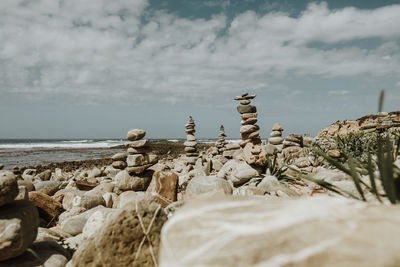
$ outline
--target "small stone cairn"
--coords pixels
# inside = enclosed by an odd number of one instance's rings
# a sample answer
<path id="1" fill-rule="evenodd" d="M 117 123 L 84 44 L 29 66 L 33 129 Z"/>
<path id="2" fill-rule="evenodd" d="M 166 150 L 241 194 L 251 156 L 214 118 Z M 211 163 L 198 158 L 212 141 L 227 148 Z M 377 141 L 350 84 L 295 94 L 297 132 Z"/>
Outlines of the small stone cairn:
<path id="1" fill-rule="evenodd" d="M 287 156 L 291 154 L 296 153 L 301 151 L 303 146 L 303 136 L 300 134 L 296 134 L 292 133 L 288 137 L 287 136 L 283 142 L 283 150 L 282 152 Z"/>
<path id="2" fill-rule="evenodd" d="M 225 139 L 226 135 L 225 134 L 224 127 L 222 124 L 220 127 L 218 139 L 216 143 L 216 146 L 218 150 L 218 153 L 221 154 L 225 151 L 225 146 L 227 143 L 227 141 Z"/>
<path id="3" fill-rule="evenodd" d="M 195 164 L 196 161 L 199 155 L 196 146 L 197 148 L 197 142 L 194 134 L 195 132 L 195 124 L 193 119 L 190 115 L 189 118 L 188 122 L 185 126 L 186 130 L 185 131 L 187 135 L 186 136 L 186 140 L 184 143 L 185 148 L 184 149 L 186 155 L 186 159 L 189 164 Z"/>
<path id="4" fill-rule="evenodd" d="M 255 99 L 256 95 L 250 95 L 246 93 L 240 96 L 236 96 L 234 100 L 240 101 L 240 105 L 236 107 L 238 111 L 241 115 L 242 122 L 241 120 L 240 136 L 243 141 L 239 144 L 243 149 L 243 158 L 248 164 L 253 165 L 263 166 L 266 155 L 265 149 L 261 141 L 259 134 L 259 127 L 260 126 L 256 125 L 257 121 L 257 110 L 255 106 L 251 105 L 251 99 Z"/>
<path id="5" fill-rule="evenodd" d="M 270 138 L 268 139 L 268 143 L 275 146 L 277 148 L 279 152 L 282 151 L 283 146 L 283 142 L 284 140 L 282 136 L 283 128 L 281 124 L 277 123 L 275 123 L 272 128 L 272 132 L 270 134 Z"/>
<path id="6" fill-rule="evenodd" d="M 125 170 L 130 173 L 139 174 L 143 173 L 145 170 L 156 163 L 158 159 L 158 156 L 153 154 L 147 154 L 150 152 L 149 143 L 147 139 L 142 139 L 146 136 L 146 131 L 141 129 L 132 129 L 128 131 L 127 136 L 128 142 L 124 145 L 129 148 L 127 149 L 128 155 L 125 153 L 119 153 L 115 154 L 112 158 L 113 161 L 112 166 L 117 169 Z"/>

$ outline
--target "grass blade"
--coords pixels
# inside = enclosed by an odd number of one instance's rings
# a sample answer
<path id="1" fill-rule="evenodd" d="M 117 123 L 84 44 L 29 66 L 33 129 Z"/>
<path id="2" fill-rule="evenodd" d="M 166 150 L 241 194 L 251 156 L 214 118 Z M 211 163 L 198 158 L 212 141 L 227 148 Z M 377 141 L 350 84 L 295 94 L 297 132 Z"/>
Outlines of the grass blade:
<path id="1" fill-rule="evenodd" d="M 372 165 L 372 161 L 371 154 L 368 154 L 368 170 L 371 186 L 372 187 L 372 191 L 376 196 L 378 200 L 378 201 L 382 203 L 382 201 L 378 192 L 377 189 L 375 181 L 375 176 Z"/>
<path id="2" fill-rule="evenodd" d="M 382 112 L 383 108 L 384 96 L 385 92 L 383 88 L 380 93 L 378 108 L 378 112 Z"/>

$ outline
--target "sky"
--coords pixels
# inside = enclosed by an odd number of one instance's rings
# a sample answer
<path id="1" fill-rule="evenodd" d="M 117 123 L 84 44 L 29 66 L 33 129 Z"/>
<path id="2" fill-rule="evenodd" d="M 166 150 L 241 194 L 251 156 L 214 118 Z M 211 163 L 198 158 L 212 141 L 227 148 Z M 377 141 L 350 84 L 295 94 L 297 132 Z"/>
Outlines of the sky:
<path id="1" fill-rule="evenodd" d="M 0 138 L 123 138 L 130 128 L 146 129 L 148 138 L 181 138 L 185 136 L 184 127 L 190 115 L 195 119 L 198 138 L 218 137 L 219 125 L 224 124 L 228 138 L 239 138 L 240 115 L 236 110 L 237 102 L 232 98 L 246 92 L 258 95 L 252 103 L 257 106 L 261 138 L 267 138 L 275 121 L 280 122 L 285 129 L 284 134 L 297 133 L 316 135 L 319 131 L 337 120 L 354 119 L 377 112 L 380 89 L 386 89 L 384 111 L 400 110 L 400 1 L 382 0 L 378 1 L 360 0 L 320 1 L 314 2 L 298 0 L 169 0 L 0 0 Z"/>

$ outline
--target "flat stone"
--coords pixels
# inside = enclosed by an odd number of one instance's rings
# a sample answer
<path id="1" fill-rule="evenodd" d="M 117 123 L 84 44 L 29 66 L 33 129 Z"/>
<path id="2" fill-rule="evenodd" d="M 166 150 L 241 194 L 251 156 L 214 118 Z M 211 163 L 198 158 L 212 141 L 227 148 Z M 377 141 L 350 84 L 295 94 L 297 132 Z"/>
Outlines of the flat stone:
<path id="1" fill-rule="evenodd" d="M 118 154 L 114 154 L 112 157 L 112 160 L 115 161 L 125 161 L 127 157 L 127 154 L 125 153 L 116 153 Z"/>
<path id="2" fill-rule="evenodd" d="M 241 133 L 241 135 L 240 135 L 242 140 L 253 139 L 259 138 L 259 132 L 257 131 L 253 131 L 255 132 L 245 133 Z"/>
<path id="3" fill-rule="evenodd" d="M 298 143 L 285 140 L 283 142 L 284 147 L 296 146 L 300 147 L 300 144 Z"/>
<path id="4" fill-rule="evenodd" d="M 258 119 L 257 121 L 257 118 L 250 118 L 248 119 L 247 119 L 243 121 L 241 121 L 241 124 L 244 125 L 249 125 L 257 123 Z"/>
<path id="5" fill-rule="evenodd" d="M 258 114 L 257 112 L 253 113 L 245 113 L 241 115 L 241 119 L 244 120 L 246 120 L 250 118 L 257 118 Z"/>
<path id="6" fill-rule="evenodd" d="M 246 100 L 253 99 L 257 96 L 255 95 L 247 95 L 243 96 L 243 95 L 241 96 L 237 96 L 233 99 L 235 100 L 239 100 L 237 101 L 242 100 Z"/>
<path id="7" fill-rule="evenodd" d="M 270 133 L 270 137 L 282 137 L 282 132 L 280 131 L 273 131 Z"/>
<path id="8" fill-rule="evenodd" d="M 144 172 L 145 170 L 155 164 L 148 164 L 143 166 L 127 167 L 126 170 L 127 172 L 136 174 L 140 174 Z"/>
<path id="9" fill-rule="evenodd" d="M 135 154 L 140 154 L 149 153 L 153 150 L 148 146 L 144 146 L 146 147 L 136 148 L 128 147 L 127 152 L 132 155 Z"/>
<path id="10" fill-rule="evenodd" d="M 29 192 L 29 201 L 33 203 L 38 209 L 39 213 L 39 216 L 45 220 L 48 224 L 49 225 L 54 225 L 57 221 L 59 216 L 64 210 L 62 204 L 55 200 L 51 197 L 43 193 L 36 191 L 31 191 L 33 192 Z"/>
<path id="11" fill-rule="evenodd" d="M 238 144 L 226 144 L 225 149 L 228 150 L 233 150 L 240 149 L 240 145 Z"/>
<path id="12" fill-rule="evenodd" d="M 190 134 L 189 134 L 186 136 L 186 140 L 189 141 L 196 141 L 196 139 L 194 135 Z"/>
<path id="13" fill-rule="evenodd" d="M 257 110 L 255 106 L 251 105 L 239 105 L 241 106 L 237 106 L 237 108 L 238 112 L 242 114 L 247 113 L 253 113 L 257 112 Z"/>
<path id="14" fill-rule="evenodd" d="M 40 182 L 36 182 L 34 187 L 35 191 L 37 191 L 45 194 L 51 196 L 55 194 L 60 188 L 61 184 L 61 182 L 57 181 L 38 181 Z"/>
<path id="15" fill-rule="evenodd" d="M 22 186 L 27 187 L 25 188 L 29 191 L 27 192 L 34 191 L 35 191 L 35 187 L 33 183 L 31 181 L 19 180 L 17 182 L 18 186 Z"/>
<path id="16" fill-rule="evenodd" d="M 147 154 L 136 154 L 132 155 L 129 155 L 127 158 L 127 165 L 130 167 L 142 166 L 148 164 L 149 162 L 149 158 Z"/>
<path id="17" fill-rule="evenodd" d="M 186 153 L 190 153 L 195 152 L 198 150 L 194 147 L 185 147 L 184 150 Z"/>
<path id="18" fill-rule="evenodd" d="M 247 100 L 241 100 L 240 103 L 242 105 L 248 105 L 252 102 L 251 101 L 246 99 Z"/>
<path id="19" fill-rule="evenodd" d="M 141 140 L 133 141 L 129 142 L 128 141 L 125 145 L 132 148 L 141 148 L 147 145 L 148 140 L 147 139 L 143 139 Z"/>
<path id="20" fill-rule="evenodd" d="M 245 125 L 240 128 L 240 133 L 242 134 L 251 133 L 256 131 L 259 130 L 259 126 L 257 125 Z"/>
<path id="21" fill-rule="evenodd" d="M 0 207 L 0 261 L 2 261 L 16 257 L 23 254 L 36 238 L 37 232 L 39 225 L 39 218 L 37 208 L 31 203 L 28 201 L 21 200 L 15 201 Z"/>
<path id="22" fill-rule="evenodd" d="M 51 170 L 46 170 L 42 172 L 38 174 L 37 173 L 37 177 L 41 178 L 40 179 L 40 180 L 45 181 L 49 180 L 51 178 L 51 174 L 52 174 Z"/>
<path id="23" fill-rule="evenodd" d="M 112 167 L 116 169 L 125 169 L 127 167 L 127 163 L 124 161 L 113 161 L 112 163 Z"/>
<path id="24" fill-rule="evenodd" d="M 122 191 L 132 190 L 135 191 L 145 191 L 149 185 L 151 181 L 151 174 L 143 177 L 139 177 L 131 175 L 128 171 L 130 167 L 128 167 L 126 171 L 122 171 L 115 176 L 114 180 L 118 189 Z"/>
<path id="25" fill-rule="evenodd" d="M 216 192 L 220 191 L 227 195 L 231 195 L 233 190 L 231 186 L 227 180 L 223 179 L 213 176 L 196 176 L 190 180 L 188 184 L 185 192 L 186 196 L 191 197 L 207 193 Z"/>
<path id="26" fill-rule="evenodd" d="M 0 171 L 0 206 L 2 206 L 9 203 L 13 201 L 16 196 L 17 196 L 19 191 L 18 188 L 17 180 L 15 176 L 12 172 L 8 171 Z"/>
<path id="27" fill-rule="evenodd" d="M 128 131 L 127 135 L 127 139 L 130 141 L 134 141 L 142 139 L 146 134 L 146 131 L 141 129 L 132 129 Z"/>
<path id="28" fill-rule="evenodd" d="M 187 129 L 184 131 L 188 134 L 194 134 L 196 132 L 195 129 Z"/>
<path id="29" fill-rule="evenodd" d="M 284 139 L 281 137 L 272 137 L 268 139 L 268 142 L 273 145 L 278 145 L 283 143 Z"/>
<path id="30" fill-rule="evenodd" d="M 198 157 L 199 155 L 200 154 L 196 153 L 192 152 L 194 153 L 186 153 L 186 156 L 189 157 Z"/>
<path id="31" fill-rule="evenodd" d="M 185 141 L 184 144 L 185 147 L 196 147 L 197 146 L 197 142 L 195 141 Z"/>

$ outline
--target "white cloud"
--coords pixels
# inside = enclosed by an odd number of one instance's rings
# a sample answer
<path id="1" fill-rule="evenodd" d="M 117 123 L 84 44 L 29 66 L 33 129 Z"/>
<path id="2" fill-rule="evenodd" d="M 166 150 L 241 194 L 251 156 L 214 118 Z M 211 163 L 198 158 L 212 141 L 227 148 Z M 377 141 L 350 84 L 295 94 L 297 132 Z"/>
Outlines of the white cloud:
<path id="1" fill-rule="evenodd" d="M 224 14 L 217 15 L 208 20 L 180 18 L 165 11 L 147 12 L 148 2 L 144 0 L 90 1 L 71 0 L 58 2 L 53 0 L 27 1 L 1 0 L 0 5 L 0 89 L 3 96 L 7 94 L 34 95 L 39 98 L 66 94 L 86 103 L 101 103 L 115 101 L 132 103 L 166 98 L 170 101 L 198 99 L 215 99 L 218 94 L 232 96 L 232 90 L 236 92 L 244 88 L 264 89 L 276 86 L 286 88 L 282 83 L 289 77 L 305 77 L 309 75 L 324 77 L 374 77 L 383 78 L 399 76 L 400 71 L 400 32 L 396 26 L 400 24 L 400 4 L 371 10 L 348 8 L 332 11 L 324 4 L 311 4 L 297 19 L 281 12 L 258 15 L 251 10 L 235 17 L 230 25 Z M 338 42 L 357 40 L 366 38 L 381 38 L 381 45 L 373 50 L 350 45 L 322 50 L 310 47 L 309 43 L 320 42 L 334 45 Z M 143 17 L 147 22 L 142 25 Z"/>

